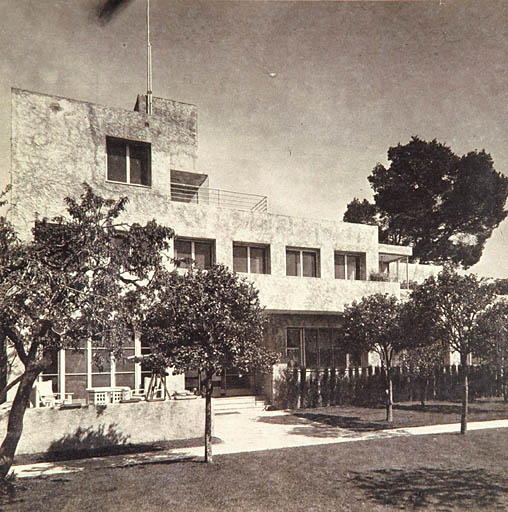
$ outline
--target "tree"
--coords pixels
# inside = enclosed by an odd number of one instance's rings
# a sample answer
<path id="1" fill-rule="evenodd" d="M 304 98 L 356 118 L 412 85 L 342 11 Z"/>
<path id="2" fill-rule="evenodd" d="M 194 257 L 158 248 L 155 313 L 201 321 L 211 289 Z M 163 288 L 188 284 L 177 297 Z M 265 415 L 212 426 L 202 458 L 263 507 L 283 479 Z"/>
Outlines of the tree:
<path id="1" fill-rule="evenodd" d="M 497 374 L 501 379 L 503 396 L 504 401 L 508 401 L 508 302 L 504 301 L 499 301 L 491 306 L 479 316 L 476 327 L 475 336 L 482 342 L 479 343 L 481 350 L 477 350 L 475 354 L 485 366 L 493 367 L 497 370 Z M 498 291 L 496 284 L 496 291 Z"/>
<path id="2" fill-rule="evenodd" d="M 151 347 L 155 358 L 164 357 L 165 366 L 172 366 L 176 372 L 195 370 L 203 374 L 205 389 L 205 462 L 212 462 L 211 429 L 211 401 L 213 390 L 213 375 L 231 367 L 243 372 L 267 368 L 276 361 L 276 357 L 261 347 L 264 318 L 257 292 L 252 285 L 243 280 L 223 266 L 214 266 L 207 270 L 193 270 L 184 275 L 174 272 L 163 275 L 154 283 L 155 297 L 140 326 L 142 341 Z"/>
<path id="3" fill-rule="evenodd" d="M 143 285 L 161 268 L 163 261 L 162 251 L 168 250 L 168 240 L 173 234 L 171 229 L 159 226 L 153 220 L 143 227 L 137 224 L 129 226 L 119 221 L 128 199 L 109 200 L 94 194 L 86 184 L 79 201 L 71 198 L 66 199 L 68 217 L 37 220 L 32 241 L 24 242 L 15 237 L 11 225 L 0 226 L 0 247 L 4 247 L 3 258 L 0 262 L 0 329 L 14 348 L 22 368 L 21 374 L 9 383 L 3 392 L 17 385 L 17 390 L 10 410 L 6 436 L 0 448 L 0 478 L 5 478 L 12 464 L 13 457 L 22 432 L 23 418 L 35 380 L 47 368 L 56 350 L 77 348 L 82 341 L 91 340 L 94 347 L 102 347 L 119 356 L 124 342 L 132 337 L 131 319 L 124 305 L 124 297 L 128 290 Z"/>
<path id="4" fill-rule="evenodd" d="M 405 347 L 405 340 L 400 326 L 401 314 L 401 305 L 395 296 L 386 294 L 374 294 L 365 297 L 359 302 L 354 301 L 351 305 L 345 307 L 342 322 L 340 341 L 343 345 L 344 350 L 349 353 L 355 353 L 367 351 L 371 351 L 379 355 L 386 380 L 386 421 L 393 422 L 393 401 L 392 368 L 395 355 Z"/>
<path id="5" fill-rule="evenodd" d="M 456 155 L 446 146 L 434 140 L 429 143 L 414 136 L 408 144 L 388 148 L 388 158 L 391 162 L 389 169 L 377 163 L 368 179 L 374 192 L 374 205 L 366 200 L 362 202 L 355 198 L 348 206 L 344 216 L 344 221 L 379 225 L 381 242 L 412 245 L 414 258 L 422 262 L 437 262 L 450 261 L 468 268 L 479 261 L 486 241 L 493 231 L 508 214 L 505 205 L 508 194 L 508 178 L 494 170 L 492 157 L 484 151 L 474 151 L 460 157 Z"/>
<path id="6" fill-rule="evenodd" d="M 420 403 L 424 408 L 427 397 L 428 388 L 431 378 L 435 377 L 435 372 L 443 367 L 446 351 L 442 344 L 438 342 L 427 346 L 414 346 L 403 351 L 400 358 L 400 365 L 407 370 L 410 374 L 415 376 L 420 389 Z"/>
<path id="7" fill-rule="evenodd" d="M 413 291 L 411 296 L 413 336 L 430 343 L 441 342 L 447 346 L 449 350 L 457 352 L 460 356 L 460 362 L 463 381 L 463 393 L 461 423 L 461 433 L 465 435 L 467 428 L 468 400 L 468 357 L 476 352 L 481 352 L 485 346 L 485 338 L 478 336 L 479 320 L 482 316 L 493 304 L 495 300 L 495 293 L 494 286 L 474 275 L 461 275 L 449 267 L 445 268 L 437 277 L 430 277 Z"/>

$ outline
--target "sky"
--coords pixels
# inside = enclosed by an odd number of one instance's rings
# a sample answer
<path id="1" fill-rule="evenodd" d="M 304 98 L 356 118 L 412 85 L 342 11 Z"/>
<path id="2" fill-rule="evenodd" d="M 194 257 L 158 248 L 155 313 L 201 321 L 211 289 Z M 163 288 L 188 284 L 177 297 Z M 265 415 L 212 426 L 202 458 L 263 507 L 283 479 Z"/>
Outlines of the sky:
<path id="1" fill-rule="evenodd" d="M 367 178 L 378 161 L 386 165 L 388 147 L 407 143 L 413 135 L 445 143 L 458 155 L 483 148 L 492 155 L 496 170 L 508 176 L 508 2 L 502 0 L 370 1 L 236 1 L 150 0 L 154 95 L 198 105 L 198 171 L 209 174 L 211 187 L 267 195 L 270 213 L 339 220 L 352 198 L 372 198 Z M 109 19 L 96 16 L 105 0 L 0 0 L 3 15 L 0 24 L 0 186 L 10 181 L 10 87 L 15 87 L 132 110 L 137 94 L 146 92 L 146 57 L 145 0 L 128 0 Z M 494 232 L 479 263 L 472 270 L 484 276 L 508 277 L 508 219 Z"/>

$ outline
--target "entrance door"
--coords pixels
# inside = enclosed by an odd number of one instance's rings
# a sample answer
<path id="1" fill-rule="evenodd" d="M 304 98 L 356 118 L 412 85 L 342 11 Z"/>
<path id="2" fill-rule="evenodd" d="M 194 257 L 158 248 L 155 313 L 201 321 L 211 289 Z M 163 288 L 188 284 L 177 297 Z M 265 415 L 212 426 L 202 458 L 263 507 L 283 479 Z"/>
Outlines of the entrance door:
<path id="1" fill-rule="evenodd" d="M 251 373 L 240 372 L 235 369 L 228 369 L 223 372 L 221 380 L 221 396 L 230 396 L 253 395 L 255 394 L 254 377 Z"/>

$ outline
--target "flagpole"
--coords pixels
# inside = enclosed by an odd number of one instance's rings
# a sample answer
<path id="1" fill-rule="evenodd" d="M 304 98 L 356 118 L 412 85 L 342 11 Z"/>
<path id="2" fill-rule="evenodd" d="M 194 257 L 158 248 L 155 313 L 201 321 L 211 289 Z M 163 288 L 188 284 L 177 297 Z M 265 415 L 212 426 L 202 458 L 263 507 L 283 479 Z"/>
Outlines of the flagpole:
<path id="1" fill-rule="evenodd" d="M 149 0 L 147 0 L 146 9 L 147 35 L 147 85 L 146 106 L 146 110 L 147 114 L 152 114 L 152 58 L 150 38 L 150 4 Z"/>

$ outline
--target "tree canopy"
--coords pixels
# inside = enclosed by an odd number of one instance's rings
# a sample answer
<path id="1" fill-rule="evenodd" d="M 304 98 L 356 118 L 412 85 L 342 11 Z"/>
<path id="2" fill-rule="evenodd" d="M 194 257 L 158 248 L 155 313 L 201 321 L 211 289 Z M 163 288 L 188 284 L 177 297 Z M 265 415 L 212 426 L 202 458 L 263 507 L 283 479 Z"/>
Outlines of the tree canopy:
<path id="1" fill-rule="evenodd" d="M 22 374 L 8 384 L 8 388 L 18 385 L 9 416 L 7 435 L 0 449 L 0 477 L 6 477 L 22 430 L 23 417 L 35 379 L 50 365 L 55 350 L 78 347 L 87 340 L 92 340 L 95 347 L 101 347 L 112 353 L 120 353 L 123 343 L 132 339 L 131 312 L 123 298 L 130 289 L 146 284 L 163 265 L 163 251 L 167 250 L 173 231 L 152 221 L 145 226 L 125 224 L 119 219 L 127 203 L 127 198 L 116 200 L 105 199 L 95 194 L 86 184 L 80 199 L 66 198 L 67 216 L 36 221 L 33 241 L 20 241 L 11 226 L 4 218 L 0 223 L 0 330 L 14 349 L 22 367 Z"/>
<path id="2" fill-rule="evenodd" d="M 154 297 L 151 305 L 140 324 L 140 329 L 143 343 L 151 347 L 154 358 L 159 359 L 161 355 L 167 366 L 171 366 L 177 371 L 195 370 L 202 372 L 205 384 L 206 411 L 205 420 L 205 460 L 212 462 L 211 439 L 211 400 L 213 389 L 213 375 L 229 368 L 245 372 L 257 369 L 265 369 L 276 361 L 276 357 L 261 346 L 264 323 L 264 314 L 255 288 L 222 265 L 216 265 L 206 270 L 194 269 L 183 275 L 177 272 L 161 274 L 154 284 Z"/>
<path id="3" fill-rule="evenodd" d="M 365 297 L 359 302 L 354 302 L 350 305 L 346 306 L 343 314 L 340 340 L 346 352 L 354 354 L 360 352 L 370 351 L 378 354 L 383 368 L 385 370 L 387 387 L 386 417 L 387 421 L 393 421 L 393 414 L 392 377 L 391 373 L 394 356 L 406 346 L 406 339 L 401 330 L 401 318 L 402 306 L 395 296 L 387 294 L 374 294 Z"/>
<path id="4" fill-rule="evenodd" d="M 413 245 L 413 257 L 422 262 L 439 262 L 448 261 L 468 267 L 479 261 L 485 244 L 492 232 L 508 214 L 505 205 L 508 195 L 508 178 L 496 171 L 491 156 L 484 151 L 473 151 L 459 157 L 447 146 L 434 140 L 428 142 L 414 136 L 409 143 L 388 148 L 389 168 L 377 163 L 368 179 L 374 192 L 374 204 L 366 200 L 361 201 L 355 198 L 348 206 L 343 221 L 378 225 L 380 229 L 380 241 L 387 243 Z"/>
<path id="5" fill-rule="evenodd" d="M 411 295 L 411 314 L 412 336 L 417 339 L 430 344 L 440 342 L 447 346 L 449 350 L 457 352 L 460 356 L 463 379 L 462 433 L 466 433 L 467 425 L 468 387 L 468 355 L 481 352 L 487 347 L 488 337 L 479 336 L 479 321 L 493 305 L 496 299 L 495 286 L 473 275 L 461 275 L 447 266 L 443 271 L 436 277 L 430 277 L 413 291 Z"/>

